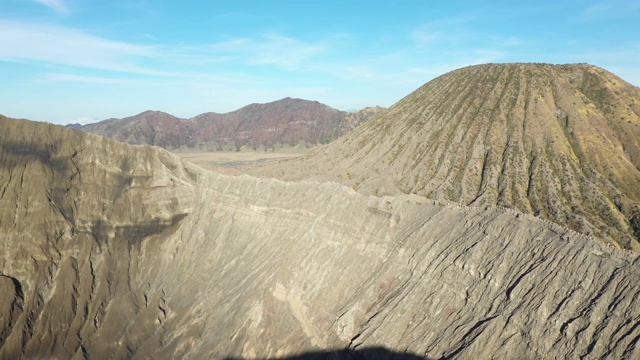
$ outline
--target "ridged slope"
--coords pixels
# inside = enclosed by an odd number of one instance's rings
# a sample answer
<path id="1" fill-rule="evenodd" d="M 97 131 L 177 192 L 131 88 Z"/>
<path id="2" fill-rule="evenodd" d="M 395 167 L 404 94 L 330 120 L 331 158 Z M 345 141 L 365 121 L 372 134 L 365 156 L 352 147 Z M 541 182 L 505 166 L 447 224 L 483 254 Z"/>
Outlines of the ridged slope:
<path id="1" fill-rule="evenodd" d="M 434 79 L 352 133 L 303 159 L 290 161 L 275 168 L 257 167 L 249 172 L 291 179 L 311 178 L 339 180 L 362 191 L 377 193 L 410 193 L 467 204 L 489 204 L 510 207 L 548 219 L 583 233 L 592 233 L 623 246 L 639 250 L 640 228 L 640 90 L 605 70 L 587 64 L 565 65 L 531 64 L 489 64 L 460 69 Z"/>
<path id="2" fill-rule="evenodd" d="M 135 347 L 153 337 L 153 333 L 145 330 L 157 321 L 159 326 L 164 320 L 161 307 L 164 302 L 163 293 L 144 294 L 148 289 L 143 281 L 143 239 L 156 239 L 164 232 L 170 232 L 191 210 L 193 178 L 197 174 L 171 154 L 149 147 L 131 146 L 84 132 L 53 125 L 0 117 L 0 272 L 3 297 L 0 301 L 0 359 L 37 358 L 80 358 L 84 356 L 124 358 L 131 356 L 128 347 Z"/>
<path id="3" fill-rule="evenodd" d="M 640 258 L 543 220 L 498 207 L 468 207 L 411 196 L 383 197 L 365 196 L 337 183 L 291 183 L 247 176 L 229 177 L 198 169 L 157 148 L 128 145 L 56 126 L 0 118 L 0 287 L 0 358 L 91 358 L 218 359 L 227 357 L 274 358 L 315 350 L 347 349 L 352 358 L 376 358 L 375 346 L 431 358 L 481 359 L 488 358 L 639 358 L 640 308 Z"/>

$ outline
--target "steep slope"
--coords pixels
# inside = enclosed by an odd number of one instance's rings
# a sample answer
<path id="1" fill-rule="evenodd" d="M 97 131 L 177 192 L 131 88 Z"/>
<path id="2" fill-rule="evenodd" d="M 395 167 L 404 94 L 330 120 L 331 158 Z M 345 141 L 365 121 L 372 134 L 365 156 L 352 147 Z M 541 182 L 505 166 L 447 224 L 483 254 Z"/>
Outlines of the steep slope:
<path id="1" fill-rule="evenodd" d="M 0 358 L 191 358 L 202 359 L 232 357 L 271 358 L 316 351 L 318 358 L 337 356 L 375 358 L 384 354 L 408 352 L 429 358 L 561 358 L 587 356 L 593 358 L 637 358 L 640 354 L 640 307 L 635 300 L 640 294 L 639 257 L 534 217 L 498 207 L 467 207 L 414 196 L 383 197 L 365 196 L 337 183 L 289 183 L 246 176 L 230 177 L 197 169 L 158 148 L 130 146 L 62 127 L 0 118 L 0 240 L 3 250 L 0 256 Z"/>
<path id="2" fill-rule="evenodd" d="M 192 173 L 170 154 L 145 147 L 130 146 L 83 132 L 52 125 L 12 120 L 0 117 L 0 238 L 2 249 L 0 256 L 0 279 L 3 283 L 3 295 L 0 336 L 0 359 L 31 358 L 67 358 L 84 356 L 125 358 L 144 341 L 158 341 L 159 335 L 147 330 L 157 328 L 163 321 L 163 293 L 156 291 L 151 293 L 141 278 L 145 271 L 143 254 L 148 254 L 143 239 L 152 242 L 165 233 L 170 232 L 191 211 Z"/>
<path id="3" fill-rule="evenodd" d="M 169 148 L 185 147 L 212 150 L 235 150 L 245 146 L 255 148 L 272 149 L 286 144 L 312 146 L 331 141 L 354 128 L 382 109 L 377 107 L 364 109 L 354 114 L 336 110 L 318 102 L 298 99 L 286 98 L 281 100 L 264 104 L 252 104 L 227 114 L 209 113 L 202 114 L 190 119 L 180 119 L 168 114 L 156 111 L 147 111 L 137 115 L 123 119 L 112 119 L 80 127 L 80 129 L 127 143 L 153 145 Z"/>
<path id="4" fill-rule="evenodd" d="M 309 178 L 340 181 L 362 191 L 382 194 L 411 193 L 468 204 L 487 204 L 511 207 L 548 219 L 583 233 L 592 233 L 625 247 L 639 250 L 640 222 L 640 90 L 605 70 L 587 64 L 565 65 L 531 64 L 489 64 L 460 69 L 434 79 L 349 135 L 305 157 L 273 168 L 264 166 L 250 169 L 250 173 L 293 179 Z"/>

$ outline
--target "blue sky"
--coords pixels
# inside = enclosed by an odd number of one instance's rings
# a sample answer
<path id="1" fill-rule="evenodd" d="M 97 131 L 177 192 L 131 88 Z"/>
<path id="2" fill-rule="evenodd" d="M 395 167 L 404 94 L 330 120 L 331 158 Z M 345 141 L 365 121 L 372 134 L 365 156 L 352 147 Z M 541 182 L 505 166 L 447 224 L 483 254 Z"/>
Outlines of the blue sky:
<path id="1" fill-rule="evenodd" d="M 272 1 L 50 0 L 0 0 L 0 115 L 58 123 L 93 122 L 113 117 L 126 117 L 149 109 L 164 111 L 186 119 L 207 111 L 228 112 L 254 102 L 269 102 L 289 96 L 319 101 L 344 111 L 377 105 L 388 107 L 434 77 L 463 66 L 492 62 L 532 62 L 565 63 L 586 62 L 603 67 L 635 85 L 640 85 L 640 1 L 390 1 L 363 0 L 323 1 Z"/>

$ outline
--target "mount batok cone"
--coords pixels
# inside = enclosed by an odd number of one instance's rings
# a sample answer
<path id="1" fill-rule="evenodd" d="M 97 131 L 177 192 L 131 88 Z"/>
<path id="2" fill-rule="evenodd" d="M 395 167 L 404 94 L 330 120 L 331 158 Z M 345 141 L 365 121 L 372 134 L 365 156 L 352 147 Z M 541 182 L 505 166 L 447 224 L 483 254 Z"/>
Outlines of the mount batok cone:
<path id="1" fill-rule="evenodd" d="M 640 90 L 605 70 L 586 64 L 557 65 L 539 64 L 488 64 L 459 69 L 436 78 L 349 134 L 305 157 L 274 165 L 248 167 L 249 173 L 292 180 L 311 179 L 339 181 L 365 193 L 380 194 L 414 194 L 471 205 L 496 205 L 512 208 L 547 219 L 585 234 L 593 234 L 610 243 L 639 251 L 640 227 Z"/>

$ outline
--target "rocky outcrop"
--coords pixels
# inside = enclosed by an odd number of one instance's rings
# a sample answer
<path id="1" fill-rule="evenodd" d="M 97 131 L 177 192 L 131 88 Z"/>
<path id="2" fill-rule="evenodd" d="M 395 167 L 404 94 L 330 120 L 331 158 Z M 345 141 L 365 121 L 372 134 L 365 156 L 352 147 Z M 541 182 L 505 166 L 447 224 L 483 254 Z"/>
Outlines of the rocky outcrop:
<path id="1" fill-rule="evenodd" d="M 378 194 L 408 193 L 466 204 L 506 206 L 550 220 L 584 234 L 594 234 L 618 246 L 640 250 L 640 118 L 640 90 L 605 70 L 586 64 L 560 65 L 536 64 L 488 64 L 459 69 L 432 80 L 347 136 L 305 157 L 277 166 L 271 164 L 247 169 L 251 174 L 292 180 L 313 179 L 324 181 L 339 181 L 365 193 Z"/>
<path id="2" fill-rule="evenodd" d="M 204 113 L 189 119 L 181 119 L 159 111 L 147 111 L 134 116 L 122 119 L 110 119 L 98 123 L 81 126 L 82 130 L 132 144 L 154 145 L 172 149 L 184 147 L 205 150 L 235 150 L 245 147 L 256 149 L 273 149 L 286 145 L 302 145 L 308 147 L 329 142 L 349 131 L 383 109 L 378 107 L 364 109 L 354 113 L 340 111 L 315 101 L 286 98 L 281 100 L 264 104 L 252 104 L 235 111 L 223 114 L 213 113 Z"/>
<path id="3" fill-rule="evenodd" d="M 413 195 L 386 197 L 366 196 L 338 183 L 288 182 L 244 176 L 230 177 L 198 169 L 157 148 L 130 146 L 62 127 L 1 118 L 0 123 L 0 212 L 0 285 L 0 358 L 281 358 L 298 354 L 374 358 L 384 353 L 431 358 L 637 358 L 640 354 L 640 308 L 635 300 L 640 294 L 639 257 L 549 222 L 505 208 L 490 206 L 469 207 Z"/>

